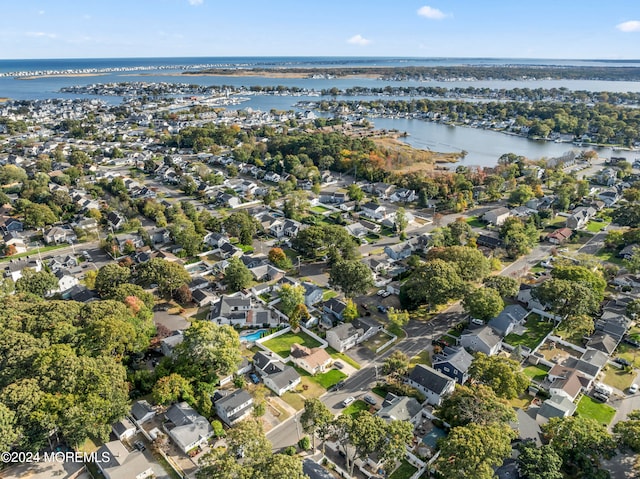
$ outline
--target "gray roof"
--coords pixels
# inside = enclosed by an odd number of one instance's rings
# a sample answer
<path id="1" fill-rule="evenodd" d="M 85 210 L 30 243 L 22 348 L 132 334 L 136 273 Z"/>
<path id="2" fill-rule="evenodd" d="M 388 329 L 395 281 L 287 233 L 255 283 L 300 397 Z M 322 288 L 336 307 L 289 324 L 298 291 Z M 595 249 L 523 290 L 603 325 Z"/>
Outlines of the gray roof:
<path id="1" fill-rule="evenodd" d="M 145 400 L 139 400 L 134 402 L 131 409 L 131 413 L 135 420 L 139 421 L 144 418 L 147 414 L 151 413 L 155 414 L 154 410 L 149 403 Z"/>
<path id="2" fill-rule="evenodd" d="M 441 363 L 448 363 L 453 367 L 459 371 L 463 372 L 467 372 L 473 360 L 473 356 L 461 347 L 445 347 L 440 354 L 434 355 L 432 359 L 432 364 L 434 365 Z"/>
<path id="3" fill-rule="evenodd" d="M 616 347 L 617 347 L 618 341 L 610 335 L 601 331 L 597 331 L 591 338 L 587 343 L 587 347 L 595 349 L 603 352 L 607 354 L 612 354 Z"/>
<path id="4" fill-rule="evenodd" d="M 388 393 L 384 400 L 382 407 L 375 415 L 387 420 L 396 420 L 409 421 L 422 411 L 422 407 L 418 401 L 413 397 L 397 396 L 391 393 Z"/>
<path id="5" fill-rule="evenodd" d="M 371 317 L 361 317 L 353 320 L 352 324 L 356 329 L 360 329 L 364 332 L 368 332 L 371 328 L 376 330 L 381 329 L 382 325 L 375 320 Z"/>
<path id="6" fill-rule="evenodd" d="M 220 300 L 212 305 L 211 310 L 210 317 L 215 319 L 216 318 L 221 317 L 229 319 L 241 319 L 246 317 L 247 310 L 234 311 L 237 308 L 251 307 L 251 300 L 237 297 L 222 296 Z"/>
<path id="7" fill-rule="evenodd" d="M 549 419 L 555 417 L 563 417 L 568 416 L 574 413 L 577 407 L 574 403 L 564 396 L 555 395 L 544 401 L 538 412 L 539 416 Z"/>
<path id="8" fill-rule="evenodd" d="M 358 334 L 358 330 L 354 326 L 353 324 L 349 323 L 342 323 L 337 326 L 329 330 L 333 333 L 341 340 L 346 339 Z"/>
<path id="9" fill-rule="evenodd" d="M 492 328 L 486 325 L 473 331 L 468 332 L 463 334 L 465 336 L 473 336 L 475 335 L 478 339 L 491 348 L 492 348 L 501 342 L 501 338 L 496 334 Z"/>
<path id="10" fill-rule="evenodd" d="M 528 311 L 520 305 L 513 304 L 505 307 L 499 315 L 491 319 L 488 324 L 501 334 L 505 334 L 510 324 L 516 324 L 523 320 L 523 318 L 527 315 Z"/>
<path id="11" fill-rule="evenodd" d="M 454 380 L 430 367 L 419 364 L 414 367 L 409 376 L 409 379 L 420 385 L 429 391 L 431 391 L 439 395 L 445 392 L 453 381 Z"/>
<path id="12" fill-rule="evenodd" d="M 97 452 L 97 457 L 101 458 L 99 465 L 110 477 L 115 478 L 134 478 L 153 467 L 142 452 L 136 451 L 128 451 L 120 441 L 112 441 L 103 445 Z M 102 460 L 106 457 L 107 461 Z"/>
<path id="13" fill-rule="evenodd" d="M 285 365 L 281 371 L 269 374 L 268 376 L 279 389 L 285 388 L 290 384 L 300 379 L 300 375 L 293 367 Z"/>
<path id="14" fill-rule="evenodd" d="M 225 396 L 217 400 L 215 403 L 216 408 L 219 408 L 226 411 L 228 416 L 229 411 L 232 411 L 242 405 L 248 402 L 252 401 L 252 397 L 246 390 L 242 389 L 238 389 L 232 393 Z M 229 418 L 233 421 L 233 416 Z"/>
<path id="15" fill-rule="evenodd" d="M 133 423 L 128 419 L 127 418 L 123 418 L 112 425 L 112 428 L 114 432 L 115 432 L 117 436 L 120 436 L 130 429 L 135 429 L 135 427 Z"/>
<path id="16" fill-rule="evenodd" d="M 210 437 L 213 433 L 213 428 L 206 418 L 200 415 L 190 406 L 185 402 L 181 402 L 170 407 L 165 414 L 166 418 L 175 426 L 169 431 L 173 438 L 180 446 L 184 451 L 190 445 L 205 437 Z"/>

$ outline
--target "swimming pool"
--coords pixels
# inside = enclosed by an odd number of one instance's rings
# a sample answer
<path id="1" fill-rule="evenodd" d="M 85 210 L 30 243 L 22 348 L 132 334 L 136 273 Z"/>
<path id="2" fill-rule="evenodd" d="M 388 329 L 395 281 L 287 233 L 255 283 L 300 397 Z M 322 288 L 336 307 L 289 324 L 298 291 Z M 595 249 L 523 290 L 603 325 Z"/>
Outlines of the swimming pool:
<path id="1" fill-rule="evenodd" d="M 252 333 L 245 335 L 244 334 L 240 336 L 240 341 L 254 342 L 259 339 L 263 336 L 265 332 L 269 332 L 268 331 L 267 329 L 260 329 Z"/>
<path id="2" fill-rule="evenodd" d="M 426 445 L 435 450 L 437 441 L 441 438 L 447 436 L 444 430 L 435 426 L 433 429 L 422 438 L 422 442 Z"/>

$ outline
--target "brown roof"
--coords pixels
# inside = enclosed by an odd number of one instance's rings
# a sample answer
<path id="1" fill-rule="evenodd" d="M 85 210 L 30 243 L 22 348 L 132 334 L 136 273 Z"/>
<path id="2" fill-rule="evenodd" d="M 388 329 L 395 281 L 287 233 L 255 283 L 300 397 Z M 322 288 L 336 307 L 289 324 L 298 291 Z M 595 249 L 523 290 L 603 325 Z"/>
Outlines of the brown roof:
<path id="1" fill-rule="evenodd" d="M 319 347 L 313 348 L 309 348 L 296 343 L 291 346 L 291 356 L 297 359 L 303 359 L 312 369 L 322 365 L 331 360 L 331 358 L 325 349 Z"/>

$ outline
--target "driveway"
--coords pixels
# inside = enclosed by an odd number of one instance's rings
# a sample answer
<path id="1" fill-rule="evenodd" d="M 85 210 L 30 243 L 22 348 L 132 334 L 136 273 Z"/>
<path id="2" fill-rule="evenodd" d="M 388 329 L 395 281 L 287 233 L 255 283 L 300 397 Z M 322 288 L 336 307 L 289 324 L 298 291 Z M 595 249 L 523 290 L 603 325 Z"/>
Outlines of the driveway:
<path id="1" fill-rule="evenodd" d="M 163 325 L 171 331 L 184 330 L 190 326 L 190 322 L 181 316 L 177 315 L 170 314 L 165 311 L 158 311 L 154 313 L 153 317 L 155 325 Z"/>

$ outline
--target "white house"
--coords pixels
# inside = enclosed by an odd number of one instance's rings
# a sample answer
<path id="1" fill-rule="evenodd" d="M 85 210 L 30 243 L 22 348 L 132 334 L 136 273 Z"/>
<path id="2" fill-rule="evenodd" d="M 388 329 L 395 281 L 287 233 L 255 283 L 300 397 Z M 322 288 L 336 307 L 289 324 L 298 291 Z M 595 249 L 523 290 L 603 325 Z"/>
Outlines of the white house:
<path id="1" fill-rule="evenodd" d="M 482 217 L 483 220 L 490 224 L 497 226 L 501 226 L 511 214 L 510 210 L 504 207 L 499 207 L 486 212 Z"/>
<path id="2" fill-rule="evenodd" d="M 301 378 L 297 371 L 292 367 L 284 364 L 271 354 L 259 350 L 253 357 L 255 371 L 262 377 L 265 385 L 279 396 L 286 392 L 294 389 L 300 383 Z"/>
<path id="3" fill-rule="evenodd" d="M 454 391 L 455 383 L 453 379 L 426 365 L 418 364 L 414 368 L 409 375 L 406 382 L 411 386 L 415 388 L 425 396 L 428 403 L 434 405 L 439 406 L 445 396 L 450 394 Z"/>
<path id="4" fill-rule="evenodd" d="M 239 389 L 227 395 L 217 391 L 213 398 L 218 417 L 227 425 L 231 426 L 245 418 L 251 413 L 253 404 L 253 398 L 245 389 Z"/>
<path id="5" fill-rule="evenodd" d="M 164 426 L 166 431 L 176 444 L 185 454 L 198 447 L 206 445 L 208 439 L 214 435 L 214 431 L 211 425 L 207 419 L 199 414 L 190 406 L 185 402 L 181 402 L 170 407 L 165 414 L 167 421 Z"/>

